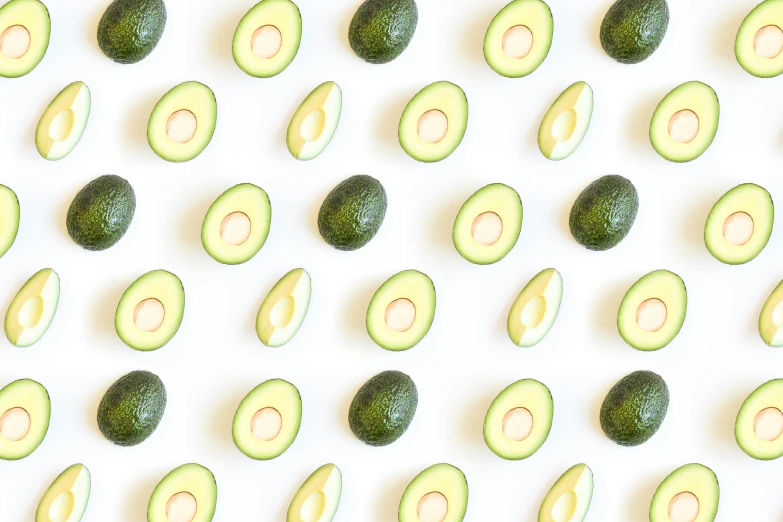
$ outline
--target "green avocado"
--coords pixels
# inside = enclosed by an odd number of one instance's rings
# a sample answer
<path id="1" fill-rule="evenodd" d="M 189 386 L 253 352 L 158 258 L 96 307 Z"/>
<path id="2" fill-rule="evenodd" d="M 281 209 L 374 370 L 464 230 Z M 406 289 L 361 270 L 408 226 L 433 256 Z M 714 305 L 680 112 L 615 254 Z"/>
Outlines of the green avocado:
<path id="1" fill-rule="evenodd" d="M 651 503 L 649 517 L 651 522 L 670 522 L 674 521 L 713 522 L 717 514 L 718 510 L 720 491 L 718 480 L 714 472 L 709 468 L 700 464 L 694 463 L 682 466 L 671 473 L 660 485 L 654 495 Z"/>
<path id="2" fill-rule="evenodd" d="M 540 508 L 538 516 L 538 522 L 583 522 L 588 512 L 592 498 L 594 486 L 594 480 L 592 470 L 585 464 L 577 464 L 570 468 L 556 481 L 547 494 Z"/>
<path id="3" fill-rule="evenodd" d="M 20 206 L 18 198 L 15 192 L 8 187 L 0 184 L 0 259 L 7 253 L 14 243 L 17 236 L 20 222 Z"/>
<path id="4" fill-rule="evenodd" d="M 194 463 L 190 463 L 178 467 L 166 475 L 155 488 L 148 503 L 147 516 L 147 522 L 212 522 L 217 503 L 217 486 L 215 478 L 211 471 L 205 467 Z"/>
<path id="5" fill-rule="evenodd" d="M 639 202 L 637 191 L 631 181 L 619 175 L 606 175 L 593 182 L 581 192 L 572 207 L 569 219 L 570 230 L 576 241 L 590 250 L 601 251 L 611 249 L 621 242 L 631 230 L 637 214 Z"/>
<path id="6" fill-rule="evenodd" d="M 327 243 L 338 250 L 349 251 L 357 250 L 369 243 L 379 230 L 384 220 L 387 206 L 387 196 L 384 188 L 379 181 L 367 175 L 355 175 L 341 182 L 328 194 L 320 208 L 318 216 L 318 228 L 321 235 Z"/>
<path id="7" fill-rule="evenodd" d="M 705 244 L 710 253 L 718 260 L 724 263 L 733 265 L 744 264 L 756 258 L 764 249 L 768 243 L 773 229 L 774 217 L 774 203 L 768 191 L 754 183 L 745 183 L 732 188 L 718 200 L 712 208 L 705 224 L 704 237 Z"/>
<path id="8" fill-rule="evenodd" d="M 401 499 L 398 512 L 398 522 L 463 522 L 467 510 L 469 493 L 467 480 L 463 472 L 458 468 L 450 464 L 440 463 L 429 467 L 416 476 L 406 489 Z"/>
<path id="9" fill-rule="evenodd" d="M 773 460 L 783 456 L 783 392 L 783 379 L 776 379 L 764 383 L 751 393 L 743 403 L 736 418 L 735 429 L 735 438 L 740 448 L 749 456 L 758 460 Z"/>
<path id="10" fill-rule="evenodd" d="M 340 469 L 335 464 L 325 464 L 312 473 L 299 489 L 292 500 L 287 513 L 286 522 L 332 522 L 338 509 L 342 491 L 342 475 Z"/>
<path id="11" fill-rule="evenodd" d="M 600 38 L 602 47 L 611 58 L 621 63 L 628 64 L 635 64 L 643 61 L 650 57 L 660 45 L 667 31 L 669 20 L 669 10 L 666 0 L 618 0 L 610 7 L 603 20 L 600 30 Z"/>
<path id="12" fill-rule="evenodd" d="M 57 309 L 60 295 L 60 281 L 59 276 L 52 268 L 47 268 L 38 271 L 22 286 L 10 304 L 5 317 L 5 333 L 10 343 L 18 347 L 28 347 L 39 341 L 47 331 L 53 320 Z"/>
<path id="13" fill-rule="evenodd" d="M 82 464 L 73 464 L 62 472 L 49 487 L 41 499 L 36 510 L 35 522 L 80 522 L 87 508 L 91 489 L 91 478 L 89 470 Z"/>
<path id="14" fill-rule="evenodd" d="M 486 62 L 494 71 L 503 76 L 511 78 L 517 78 L 529 75 L 541 65 L 549 53 L 553 38 L 554 24 L 551 11 L 547 4 L 541 0 L 513 0 L 508 4 L 495 16 L 490 24 L 485 36 L 483 49 Z"/>
<path id="15" fill-rule="evenodd" d="M 369 63 L 376 64 L 384 64 L 396 59 L 407 47 L 412 39 L 416 29 L 418 18 L 418 10 L 415 0 L 365 0 L 355 12 L 350 24 L 348 38 L 351 47 L 358 57 Z"/>
<path id="16" fill-rule="evenodd" d="M 100 401 L 97 412 L 98 427 L 107 440 L 119 446 L 134 446 L 143 442 L 155 431 L 163 416 L 166 406 L 167 398 L 165 386 L 158 376 L 148 371 L 133 371 L 120 378 L 110 386 Z"/>
<path id="17" fill-rule="evenodd" d="M 17 78 L 30 73 L 42 60 L 48 48 L 50 39 L 51 23 L 49 12 L 45 5 L 38 0 L 10 0 L 0 8 L 0 77 Z"/>
<path id="18" fill-rule="evenodd" d="M 36 148 L 43 158 L 52 161 L 61 159 L 70 154 L 79 142 L 86 128 L 90 112 L 91 102 L 91 94 L 88 86 L 80 81 L 67 85 L 52 101 L 43 114 L 36 128 L 35 139 Z"/>
<path id="19" fill-rule="evenodd" d="M 114 0 L 107 8 L 100 20 L 98 25 L 97 38 L 99 46 L 106 56 L 117 63 L 126 64 L 136 63 L 144 59 L 155 49 L 163 34 L 166 24 L 167 14 L 164 0 Z"/>
<path id="20" fill-rule="evenodd" d="M 418 393 L 414 381 L 407 375 L 398 371 L 385 371 L 368 380 L 357 392 L 351 403 L 348 418 L 351 430 L 358 439 L 371 446 L 385 446 L 394 442 L 402 436 L 408 428 L 416 412 L 418 401 Z"/>
<path id="21" fill-rule="evenodd" d="M 735 42 L 735 55 L 738 62 L 748 73 L 761 78 L 768 78 L 780 75 L 783 71 L 783 0 L 765 0 L 756 6 L 743 21 L 738 31 Z"/>
<path id="22" fill-rule="evenodd" d="M 518 346 L 525 347 L 530 347 L 535 345 L 543 339 L 551 329 L 558 315 L 562 299 L 563 289 L 563 282 L 561 274 L 555 268 L 547 268 L 540 272 L 530 280 L 520 293 L 510 309 L 507 321 L 507 331 L 511 340 Z"/>
<path id="23" fill-rule="evenodd" d="M 20 460 L 32 454 L 42 443 L 47 433 L 49 427 L 51 411 L 51 404 L 49 395 L 46 389 L 39 383 L 30 379 L 21 379 L 11 383 L 0 389 L 0 460 Z"/>
<path id="24" fill-rule="evenodd" d="M 300 45 L 302 33 L 302 19 L 298 6 L 289 0 L 262 0 L 249 10 L 239 23 L 233 38 L 232 51 L 235 62 L 244 72 L 251 76 L 263 78 L 273 77 L 287 68 L 296 56 Z"/>
<path id="25" fill-rule="evenodd" d="M 623 378 L 610 389 L 602 404 L 600 412 L 600 424 L 607 437 L 617 444 L 624 446 L 637 446 L 649 440 L 658 430 L 663 422 L 667 412 L 669 403 L 669 392 L 665 381 L 658 375 L 649 371 L 636 371 Z"/>
<path id="26" fill-rule="evenodd" d="M 67 230 L 74 242 L 83 248 L 93 251 L 100 251 L 110 248 L 122 238 L 129 228 L 135 213 L 136 200 L 133 188 L 125 179 L 115 175 L 104 175 L 90 182 L 77 193 L 68 210 L 66 220 Z"/>

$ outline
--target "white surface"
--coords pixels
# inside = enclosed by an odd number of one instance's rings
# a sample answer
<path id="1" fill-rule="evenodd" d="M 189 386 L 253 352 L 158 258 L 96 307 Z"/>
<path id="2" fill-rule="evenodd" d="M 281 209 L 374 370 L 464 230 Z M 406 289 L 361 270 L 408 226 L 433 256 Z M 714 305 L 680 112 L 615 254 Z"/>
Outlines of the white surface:
<path id="1" fill-rule="evenodd" d="M 22 205 L 22 224 L 16 244 L 0 262 L 0 312 L 27 278 L 39 268 L 53 266 L 63 279 L 59 310 L 47 335 L 35 346 L 21 350 L 0 339 L 0 384 L 28 376 L 46 385 L 52 397 L 51 428 L 41 448 L 21 462 L 0 462 L 0 521 L 31 522 L 39 497 L 65 466 L 82 461 L 92 471 L 93 490 L 85 521 L 143 521 L 153 486 L 173 467 L 195 460 L 213 470 L 220 488 L 216 520 L 281 521 L 297 488 L 321 463 L 336 462 L 344 473 L 343 496 L 336 521 L 394 522 L 404 486 L 424 467 L 444 460 L 462 468 L 471 486 L 467 521 L 533 521 L 548 487 L 572 464 L 585 461 L 595 472 L 596 489 L 588 521 L 645 522 L 653 492 L 668 473 L 682 464 L 699 461 L 716 471 L 722 488 L 719 521 L 781 521 L 779 463 L 756 462 L 742 453 L 733 438 L 733 423 L 743 399 L 762 382 L 781 376 L 783 352 L 765 346 L 756 332 L 759 309 L 781 277 L 782 232 L 776 229 L 766 250 L 749 265 L 730 267 L 711 258 L 702 241 L 708 210 L 726 190 L 742 182 L 758 182 L 781 200 L 781 79 L 761 80 L 746 74 L 734 60 L 733 43 L 739 23 L 757 2 L 671 1 L 672 21 L 662 46 L 648 61 L 632 67 L 614 63 L 601 50 L 597 31 L 610 0 L 552 0 L 556 36 L 549 57 L 533 76 L 515 81 L 498 76 L 483 62 L 482 43 L 487 24 L 506 1 L 421 0 L 419 26 L 409 50 L 388 66 L 365 65 L 347 46 L 347 28 L 359 0 L 299 0 L 305 26 L 299 56 L 281 76 L 265 80 L 248 77 L 232 62 L 230 41 L 237 23 L 254 1 L 199 2 L 168 0 L 169 21 L 160 47 L 141 64 L 114 65 L 98 49 L 94 32 L 107 0 L 47 0 L 53 23 L 52 42 L 44 61 L 30 76 L 1 82 L 0 181 L 16 190 Z M 519 190 L 526 214 L 518 246 L 499 264 L 482 268 L 465 262 L 451 246 L 451 228 L 458 208 L 477 188 L 498 180 Z M 694 78 L 714 86 L 722 102 L 720 130 L 711 148 L 697 161 L 679 166 L 661 159 L 650 146 L 647 128 L 655 106 L 671 88 Z M 262 380 L 281 376 L 297 385 L 305 402 L 302 429 L 291 449 L 273 462 L 255 462 L 240 454 L 231 440 L 231 421 L 240 399 Z M 219 120 L 211 146 L 195 161 L 175 166 L 157 158 L 146 142 L 146 123 L 154 103 L 176 83 L 193 79 L 207 83 L 218 96 Z M 390 276 L 406 267 L 422 270 L 433 279 L 439 295 L 433 328 L 421 344 L 406 353 L 389 353 L 374 345 L 364 329 L 365 310 L 375 289 Z M 157 353 L 138 353 L 126 347 L 114 332 L 113 315 L 122 291 L 141 274 L 156 267 L 171 270 L 183 280 L 188 300 L 179 335 Z M 626 346 L 616 331 L 616 312 L 623 294 L 641 275 L 662 267 L 681 274 L 689 291 L 688 315 L 679 337 L 660 353 L 641 353 Z M 237 267 L 220 266 L 203 251 L 199 232 L 206 209 L 224 189 L 248 180 L 270 193 L 274 219 L 267 244 L 252 261 Z M 505 462 L 492 454 L 482 439 L 482 422 L 490 402 L 507 384 L 529 376 L 548 384 L 555 399 L 554 427 L 546 444 L 528 461 Z M 471 104 L 468 131 L 461 146 L 446 162 L 419 165 L 397 143 L 397 124 L 404 105 L 421 87 L 443 78 L 462 86 Z M 315 221 L 321 201 L 337 182 L 356 173 L 370 173 L 384 183 L 391 203 L 381 232 L 366 248 L 350 254 L 333 250 L 320 239 Z M 587 252 L 571 238 L 566 220 L 574 198 L 592 179 L 617 172 L 633 180 L 642 198 L 638 219 L 629 237 L 608 253 Z M 67 235 L 64 216 L 73 196 L 88 181 L 106 172 L 126 176 L 136 189 L 138 208 L 128 236 L 103 254 L 81 250 Z M 408 433 L 392 446 L 371 449 L 352 437 L 346 413 L 355 391 L 371 376 L 387 368 L 407 371 L 419 386 L 419 409 Z M 158 372 L 167 386 L 169 401 L 161 426 L 147 442 L 133 448 L 117 448 L 100 436 L 95 409 L 108 385 L 135 368 Z M 620 377 L 639 368 L 660 372 L 670 386 L 671 408 L 659 433 L 642 447 L 615 446 L 600 430 L 597 412 L 607 391 Z M 529 278 L 550 265 L 562 272 L 565 288 L 561 313 L 547 339 L 531 350 L 514 347 L 504 330 L 509 307 Z M 284 273 L 301 265 L 313 276 L 313 300 L 303 328 L 288 346 L 269 350 L 257 340 L 253 322 L 264 295 Z M 542 158 L 535 141 L 541 117 L 562 90 L 576 80 L 587 80 L 596 91 L 593 123 L 577 153 L 558 164 Z M 92 115 L 82 141 L 67 159 L 48 164 L 35 151 L 33 131 L 46 105 L 67 83 L 83 79 L 93 93 Z M 303 97 L 324 80 L 335 80 L 344 91 L 344 109 L 335 138 L 322 156 L 306 164 L 290 158 L 283 134 Z"/>

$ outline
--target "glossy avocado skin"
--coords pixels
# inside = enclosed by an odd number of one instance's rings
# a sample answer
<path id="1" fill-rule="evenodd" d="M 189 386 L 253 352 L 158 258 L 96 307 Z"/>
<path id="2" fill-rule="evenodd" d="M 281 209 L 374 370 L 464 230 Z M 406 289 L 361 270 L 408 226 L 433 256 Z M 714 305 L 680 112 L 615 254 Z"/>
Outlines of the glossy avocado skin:
<path id="1" fill-rule="evenodd" d="M 155 431 L 165 411 L 167 399 L 165 386 L 158 376 L 146 371 L 133 371 L 118 379 L 105 393 L 98 407 L 97 421 L 100 430 L 109 441 L 120 446 L 134 446 L 144 441 Z"/>
<path id="2" fill-rule="evenodd" d="M 618 175 L 607 175 L 593 182 L 581 192 L 572 207 L 569 220 L 570 229 L 574 238 L 589 250 L 602 251 L 612 248 L 621 242 L 629 232 L 636 218 L 639 202 L 637 191 L 630 181 Z"/>
<path id="3" fill-rule="evenodd" d="M 662 41 L 667 31 L 669 19 L 669 10 L 666 0 L 618 0 L 608 11 L 603 20 L 600 30 L 600 38 L 602 46 L 607 54 L 616 61 L 626 64 L 635 64 L 643 61 L 653 54 Z"/>
<path id="4" fill-rule="evenodd" d="M 418 402 L 418 394 L 414 381 L 407 375 L 398 371 L 385 371 L 370 379 L 359 389 L 350 406 L 349 413 L 349 424 L 352 431 L 358 439 L 371 446 L 386 446 L 400 438 L 408 428 L 415 414 Z"/>
<path id="5" fill-rule="evenodd" d="M 418 11 L 415 0 L 366 0 L 358 9 L 352 19 L 349 29 L 349 43 L 356 54 L 365 61 L 374 64 L 382 64 L 390 62 L 396 58 L 405 50 L 412 39 L 417 25 L 418 17 Z"/>
<path id="6" fill-rule="evenodd" d="M 97 39 L 100 47 L 106 56 L 118 63 L 125 64 L 137 63 L 149 55 L 157 45 L 163 35 L 167 18 L 166 6 L 163 0 L 115 0 L 105 11 L 98 25 Z"/>
<path id="7" fill-rule="evenodd" d="M 100 251 L 107 249 L 117 243 L 124 235 L 130 226 L 135 212 L 136 202 L 134 190 L 127 181 L 117 175 L 104 175 L 90 182 L 77 193 L 68 209 L 66 224 L 69 235 L 79 245 L 87 250 Z"/>
<path id="8" fill-rule="evenodd" d="M 638 371 L 630 374 L 619 381 L 608 393 L 601 407 L 600 414 L 601 427 L 609 439 L 622 446 L 637 446 L 649 440 L 659 429 L 668 410 L 669 398 L 668 388 L 661 376 L 649 371 Z"/>
<path id="9" fill-rule="evenodd" d="M 384 221 L 387 205 L 386 192 L 380 182 L 367 175 L 356 175 L 341 182 L 326 197 L 319 211 L 318 220 L 319 232 L 327 243 L 339 250 L 352 251 L 365 246 L 376 234 Z"/>

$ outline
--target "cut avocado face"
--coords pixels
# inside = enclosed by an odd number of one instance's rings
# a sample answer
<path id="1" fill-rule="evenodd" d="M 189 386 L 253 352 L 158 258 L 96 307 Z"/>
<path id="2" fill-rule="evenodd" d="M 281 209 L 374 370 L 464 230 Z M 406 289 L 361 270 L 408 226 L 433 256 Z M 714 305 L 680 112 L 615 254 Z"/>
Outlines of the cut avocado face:
<path id="1" fill-rule="evenodd" d="M 290 341 L 298 331 L 305 319 L 311 298 L 311 277 L 302 267 L 290 271 L 272 288 L 262 304 L 257 315 L 256 326 L 256 331 L 260 340 L 268 347 L 279 347 Z"/>
<path id="2" fill-rule="evenodd" d="M 5 332 L 8 339 L 15 347 L 28 347 L 39 341 L 48 329 L 54 317 L 58 305 L 60 293 L 60 282 L 58 274 L 48 267 L 37 272 L 26 282 L 15 296 L 8 309 L 5 319 Z"/>
<path id="3" fill-rule="evenodd" d="M 487 445 L 497 456 L 509 460 L 520 460 L 530 457 L 545 443 L 551 429 L 554 409 L 553 401 L 550 391 L 544 384 L 532 379 L 524 379 L 511 384 L 494 399 L 486 415 L 484 425 L 484 438 Z"/>
<path id="4" fill-rule="evenodd" d="M 205 85 L 194 81 L 188 81 L 173 88 L 155 105 L 149 120 L 147 132 L 148 141 L 153 151 L 163 159 L 172 162 L 185 162 L 194 159 L 209 145 L 215 131 L 217 120 L 217 103 L 213 91 Z"/>
<path id="5" fill-rule="evenodd" d="M 157 350 L 170 341 L 179 329 L 184 314 L 185 298 L 184 288 L 178 276 L 164 270 L 154 270 L 143 275 L 131 284 L 122 297 L 118 305 L 115 316 L 115 328 L 120 339 L 131 348 L 141 351 Z"/>
<path id="6" fill-rule="evenodd" d="M 427 86 L 414 96 L 405 108 L 399 124 L 398 133 L 400 144 L 407 154 L 420 162 L 438 162 L 448 157 L 460 144 L 466 131 L 468 119 L 468 103 L 464 91 L 455 84 L 445 81 L 440 81 Z"/>
<path id="7" fill-rule="evenodd" d="M 434 319 L 436 304 L 436 294 L 434 284 L 428 276 L 416 270 L 405 270 L 391 277 L 376 291 L 369 305 L 366 318 L 367 331 L 374 342 L 386 350 L 395 351 L 402 351 L 410 349 L 421 341 L 429 331 Z"/>
<path id="8" fill-rule="evenodd" d="M 589 509 L 593 492 L 593 472 L 586 464 L 577 464 L 566 471 L 552 487 L 546 496 L 541 506 L 538 517 L 538 522 L 582 522 L 585 518 Z"/>
<path id="9" fill-rule="evenodd" d="M 562 298 L 563 286 L 562 277 L 558 271 L 552 268 L 548 268 L 538 273 L 522 290 L 510 309 L 507 324 L 507 330 L 510 338 L 517 345 L 523 347 L 533 346 L 542 340 L 551 329 L 558 314 Z"/>
<path id="10" fill-rule="evenodd" d="M 18 232 L 20 220 L 20 205 L 17 197 L 14 191 L 8 187 L 0 184 L 0 259 L 8 252 L 15 240 Z"/>
<path id="11" fill-rule="evenodd" d="M 191 463 L 183 465 L 173 470 L 162 479 L 153 492 L 148 505 L 147 516 L 148 522 L 208 522 L 212 521 L 217 505 L 217 486 L 214 476 L 210 470 L 198 464 Z"/>
<path id="12" fill-rule="evenodd" d="M 773 460 L 783 456 L 783 400 L 783 379 L 776 379 L 767 382 L 752 392 L 742 405 L 738 414 L 735 425 L 735 438 L 740 448 L 752 458 L 760 460 Z"/>
<path id="13" fill-rule="evenodd" d="M 311 160 L 323 152 L 330 142 L 338 126 L 342 107 L 342 93 L 340 87 L 332 81 L 327 81 L 315 88 L 301 104 L 294 115 L 289 125 L 286 138 L 288 148 L 293 157 L 300 160 Z"/>
<path id="14" fill-rule="evenodd" d="M 718 480 L 716 476 L 712 470 L 700 464 L 693 463 L 680 467 L 669 475 L 658 488 L 652 500 L 650 511 L 650 522 L 713 522 L 717 514 L 720 494 Z"/>
<path id="15" fill-rule="evenodd" d="M 550 8 L 542 0 L 514 0 L 505 6 L 492 20 L 485 36 L 484 45 L 484 56 L 489 66 L 499 74 L 506 77 L 517 78 L 529 75 L 542 64 L 549 52 L 553 37 L 554 24 Z"/>
<path id="16" fill-rule="evenodd" d="M 682 84 L 667 94 L 657 107 L 650 124 L 650 138 L 653 148 L 664 158 L 673 162 L 686 162 L 694 160 L 704 153 L 713 141 L 718 129 L 720 109 L 718 98 L 714 90 L 703 82 L 693 81 Z"/>
<path id="17" fill-rule="evenodd" d="M 82 464 L 74 464 L 63 471 L 49 487 L 39 503 L 36 511 L 35 522 L 80 522 L 87 508 L 91 487 L 91 478 L 89 470 Z"/>
<path id="18" fill-rule="evenodd" d="M 45 5 L 37 0 L 11 0 L 0 7 L 0 77 L 15 78 L 23 76 L 32 71 L 42 60 L 48 48 L 50 36 L 51 24 L 49 13 Z"/>
<path id="19" fill-rule="evenodd" d="M 783 346 L 783 280 L 773 291 L 766 301 L 760 313 L 758 329 L 761 337 L 768 346 L 775 347 L 779 347 Z"/>
<path id="20" fill-rule="evenodd" d="M 465 476 L 461 470 L 449 464 L 436 464 L 424 470 L 409 484 L 404 493 L 401 500 L 398 513 L 400 522 L 462 522 L 467 511 L 468 499 L 468 486 Z"/>
<path id="21" fill-rule="evenodd" d="M 33 453 L 43 441 L 48 430 L 50 420 L 51 406 L 50 400 L 47 390 L 38 382 L 28 379 L 20 379 L 9 384 L 0 390 L 0 460 L 18 460 L 26 457 Z"/>
<path id="22" fill-rule="evenodd" d="M 325 464 L 312 473 L 296 493 L 288 509 L 286 522 L 332 522 L 338 508 L 342 490 L 342 475 L 338 467 L 333 464 Z"/>
<path id="23" fill-rule="evenodd" d="M 253 389 L 241 402 L 234 416 L 232 427 L 233 439 L 238 449 L 248 457 L 258 460 L 271 460 L 283 454 L 293 443 L 300 428 L 302 413 L 302 401 L 298 390 L 293 384 L 281 379 L 274 379 L 265 382 Z"/>
<path id="24" fill-rule="evenodd" d="M 768 78 L 780 75 L 783 71 L 783 0 L 767 0 L 762 2 L 753 9 L 742 22 L 735 41 L 735 53 L 738 63 L 749 73 L 760 78 Z"/>
<path id="25" fill-rule="evenodd" d="M 279 74 L 294 60 L 300 45 L 302 30 L 302 21 L 299 9 L 294 3 L 288 0 L 263 0 L 251 8 L 240 21 L 233 38 L 232 50 L 235 63 L 246 73 L 255 77 L 267 78 Z"/>
<path id="26" fill-rule="evenodd" d="M 64 158 L 75 148 L 82 136 L 88 121 L 91 104 L 91 96 L 89 88 L 83 82 L 77 81 L 66 86 L 51 102 L 40 119 L 36 130 L 35 141 L 38 152 L 46 160 L 58 160 Z"/>
<path id="27" fill-rule="evenodd" d="M 706 222 L 704 236 L 705 244 L 712 255 L 721 262 L 734 265 L 747 263 L 759 255 L 766 246 L 772 233 L 774 218 L 774 206 L 771 196 L 763 187 L 750 183 L 739 185 L 724 194 L 712 208 Z"/>
<path id="28" fill-rule="evenodd" d="M 545 115 L 539 128 L 538 141 L 540 150 L 547 159 L 554 160 L 561 160 L 571 155 L 581 143 L 589 127 L 593 110 L 593 90 L 584 80 L 570 85 L 555 101 Z"/>

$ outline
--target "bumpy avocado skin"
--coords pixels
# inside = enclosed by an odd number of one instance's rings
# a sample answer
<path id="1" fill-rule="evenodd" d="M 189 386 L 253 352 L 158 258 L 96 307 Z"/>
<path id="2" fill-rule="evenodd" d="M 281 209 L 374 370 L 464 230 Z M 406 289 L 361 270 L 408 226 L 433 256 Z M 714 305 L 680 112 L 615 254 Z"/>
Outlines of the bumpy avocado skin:
<path id="1" fill-rule="evenodd" d="M 669 19 L 669 10 L 666 0 L 618 0 L 608 11 L 603 20 L 600 30 L 600 38 L 602 46 L 609 56 L 620 63 L 631 64 L 642 62 L 654 53 L 661 43 L 667 31 Z"/>
<path id="2" fill-rule="evenodd" d="M 638 211 L 639 200 L 637 191 L 630 181 L 618 175 L 607 175 L 593 182 L 581 192 L 572 207 L 569 220 L 570 229 L 574 238 L 582 245 L 590 250 L 601 251 L 612 248 L 621 242 L 631 230 Z"/>
<path id="3" fill-rule="evenodd" d="M 155 431 L 165 411 L 167 399 L 165 386 L 158 376 L 146 371 L 133 371 L 120 378 L 107 390 L 98 407 L 97 420 L 100 431 L 111 442 L 120 446 L 134 446 L 144 441 Z"/>
<path id="4" fill-rule="evenodd" d="M 359 389 L 350 406 L 349 413 L 349 424 L 352 431 L 358 439 L 370 446 L 385 446 L 394 442 L 402 436 L 408 428 L 416 412 L 418 401 L 417 389 L 412 379 L 407 375 L 398 371 L 385 371 L 370 379 Z"/>
<path id="5" fill-rule="evenodd" d="M 378 180 L 366 175 L 356 175 L 341 182 L 326 197 L 319 211 L 318 224 L 319 231 L 325 241 L 338 250 L 351 251 L 364 247 L 376 234 L 384 221 L 387 205 L 386 191 Z"/>
<path id="6" fill-rule="evenodd" d="M 349 28 L 349 43 L 356 54 L 365 61 L 374 64 L 382 64 L 390 62 L 396 58 L 406 49 L 413 37 L 418 22 L 418 11 L 415 0 L 366 0 L 358 9 L 354 15 Z"/>
<path id="7" fill-rule="evenodd" d="M 115 0 L 106 10 L 101 18 L 98 26 L 97 39 L 100 47 L 106 56 L 118 63 L 125 64 L 137 63 L 149 55 L 155 48 L 163 35 L 167 18 L 166 6 L 163 0 Z"/>
<path id="8" fill-rule="evenodd" d="M 107 249 L 117 243 L 127 231 L 135 214 L 136 202 L 134 190 L 126 180 L 116 175 L 104 175 L 90 182 L 77 193 L 68 210 L 66 224 L 69 235 L 79 245 L 87 250 L 100 251 Z"/>
<path id="9" fill-rule="evenodd" d="M 668 410 L 669 398 L 668 388 L 662 377 L 650 371 L 636 371 L 626 376 L 611 388 L 603 402 L 600 412 L 601 427 L 609 439 L 622 446 L 637 446 L 649 440 L 659 429 Z"/>

